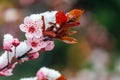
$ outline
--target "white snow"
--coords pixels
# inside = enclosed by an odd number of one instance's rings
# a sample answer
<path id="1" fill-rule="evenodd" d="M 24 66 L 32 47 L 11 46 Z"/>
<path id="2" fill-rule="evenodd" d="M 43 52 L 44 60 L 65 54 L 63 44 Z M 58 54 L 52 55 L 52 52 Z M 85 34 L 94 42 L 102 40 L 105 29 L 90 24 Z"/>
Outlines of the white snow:
<path id="1" fill-rule="evenodd" d="M 31 77 L 29 78 L 22 78 L 19 80 L 37 80 L 37 77 Z"/>
<path id="2" fill-rule="evenodd" d="M 49 11 L 39 14 L 34 14 L 30 15 L 30 18 L 34 21 L 36 21 L 43 18 L 41 17 L 44 16 L 45 24 L 45 29 L 49 28 L 50 26 L 49 22 L 56 23 L 56 15 L 57 11 L 52 11 L 50 12 Z"/>
<path id="3" fill-rule="evenodd" d="M 61 74 L 57 71 L 53 69 L 49 69 L 49 68 L 44 67 L 39 70 L 44 73 L 47 77 L 48 80 L 55 80 L 61 76 Z"/>

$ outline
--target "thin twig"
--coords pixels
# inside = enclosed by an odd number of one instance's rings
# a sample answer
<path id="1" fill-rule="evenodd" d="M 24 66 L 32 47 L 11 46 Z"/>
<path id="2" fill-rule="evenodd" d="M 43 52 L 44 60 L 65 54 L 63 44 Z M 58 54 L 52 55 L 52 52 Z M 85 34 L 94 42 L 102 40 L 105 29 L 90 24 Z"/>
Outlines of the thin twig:
<path id="1" fill-rule="evenodd" d="M 7 56 L 8 66 L 9 64 L 9 51 L 7 51 Z"/>

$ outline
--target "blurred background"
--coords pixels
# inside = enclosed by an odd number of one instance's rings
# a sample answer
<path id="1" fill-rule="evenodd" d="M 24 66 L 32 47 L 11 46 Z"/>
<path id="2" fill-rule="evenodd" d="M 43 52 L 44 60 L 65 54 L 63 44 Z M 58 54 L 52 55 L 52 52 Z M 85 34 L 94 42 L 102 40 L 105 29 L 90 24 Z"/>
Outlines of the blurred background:
<path id="1" fill-rule="evenodd" d="M 47 11 L 56 10 L 62 10 L 66 12 L 76 8 L 79 9 L 84 9 L 84 12 L 85 11 L 80 20 L 81 24 L 79 27 L 73 28 L 79 32 L 73 36 L 78 39 L 78 44 L 69 45 L 64 43 L 60 41 L 55 41 L 56 46 L 55 47 L 53 51 L 49 52 L 40 53 L 40 58 L 32 61 L 26 62 L 20 65 L 17 65 L 14 71 L 14 75 L 9 77 L 0 77 L 0 80 L 18 80 L 21 78 L 26 77 L 30 77 L 35 76 L 40 67 L 47 66 L 45 67 L 53 68 L 60 71 L 61 73 L 65 75 L 68 80 L 120 80 L 120 22 L 119 18 L 120 14 L 120 0 L 0 0 L 0 44 L 2 47 L 3 36 L 5 33 L 9 33 L 18 38 L 21 40 L 25 39 L 24 33 L 20 32 L 19 28 L 19 24 L 22 23 L 25 16 L 29 16 L 31 14 L 35 14 Z M 3 51 L 0 47 L 0 53 L 1 55 Z"/>

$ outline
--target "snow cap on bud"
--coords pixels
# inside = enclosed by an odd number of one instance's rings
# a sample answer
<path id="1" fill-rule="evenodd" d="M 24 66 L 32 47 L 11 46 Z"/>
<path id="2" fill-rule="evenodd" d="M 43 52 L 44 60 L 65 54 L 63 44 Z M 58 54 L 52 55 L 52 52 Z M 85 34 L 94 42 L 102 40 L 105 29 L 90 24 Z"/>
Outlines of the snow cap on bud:
<path id="1" fill-rule="evenodd" d="M 16 48 L 20 43 L 19 39 L 15 38 L 14 40 L 13 38 L 12 45 L 14 45 Z"/>
<path id="2" fill-rule="evenodd" d="M 12 41 L 13 40 L 13 36 L 10 34 L 5 34 L 4 37 L 4 41 Z"/>
<path id="3" fill-rule="evenodd" d="M 4 37 L 3 46 L 2 47 L 4 50 L 12 52 L 12 48 L 11 50 L 12 47 L 12 44 L 13 36 L 9 34 L 5 34 Z"/>
<path id="4" fill-rule="evenodd" d="M 37 75 L 36 75 L 38 79 L 38 80 L 57 80 L 59 77 L 61 77 L 61 74 L 57 71 L 53 69 L 49 69 L 49 68 L 43 67 L 37 72 Z M 41 78 L 41 77 L 43 77 Z M 42 79 L 43 78 L 43 79 Z"/>
<path id="5" fill-rule="evenodd" d="M 7 41 L 6 40 L 3 44 L 2 48 L 7 51 L 13 52 L 12 51 L 11 47 L 12 48 L 11 42 Z"/>

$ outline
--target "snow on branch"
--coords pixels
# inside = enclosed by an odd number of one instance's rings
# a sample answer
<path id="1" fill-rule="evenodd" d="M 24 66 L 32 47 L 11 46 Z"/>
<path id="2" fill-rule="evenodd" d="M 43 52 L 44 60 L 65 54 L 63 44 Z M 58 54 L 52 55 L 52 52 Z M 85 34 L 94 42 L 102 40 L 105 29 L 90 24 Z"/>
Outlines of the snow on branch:
<path id="1" fill-rule="evenodd" d="M 79 21 L 81 14 L 82 16 L 83 11 L 78 9 L 75 9 L 65 14 L 63 11 L 55 11 L 47 12 L 49 11 L 39 14 L 33 14 L 29 16 L 25 17 L 24 21 L 19 27 L 21 31 L 25 33 L 26 40 L 22 41 L 19 41 L 19 39 L 15 38 L 11 35 L 9 34 L 5 34 L 4 37 L 3 44 L 3 48 L 5 51 L 0 57 L 0 76 L 11 76 L 12 74 L 12 72 L 15 67 L 15 65 L 19 63 L 20 64 L 25 61 L 37 59 L 39 56 L 39 52 L 44 51 L 51 51 L 54 47 L 55 46 L 54 41 L 56 39 L 60 40 L 68 44 L 72 44 L 77 43 L 77 40 L 69 36 L 76 33 L 76 31 L 70 31 L 70 28 L 76 26 L 77 26 L 80 24 Z"/>

